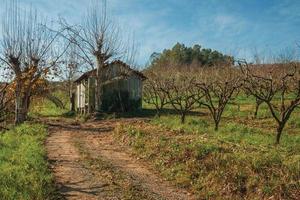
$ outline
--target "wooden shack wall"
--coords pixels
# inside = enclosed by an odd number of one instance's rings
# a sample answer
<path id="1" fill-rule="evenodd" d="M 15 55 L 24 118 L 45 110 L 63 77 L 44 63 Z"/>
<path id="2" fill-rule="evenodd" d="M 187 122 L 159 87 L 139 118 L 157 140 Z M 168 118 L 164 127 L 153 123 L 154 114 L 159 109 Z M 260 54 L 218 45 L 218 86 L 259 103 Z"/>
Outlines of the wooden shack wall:
<path id="1" fill-rule="evenodd" d="M 108 85 L 104 87 L 106 88 L 110 88 L 110 90 L 117 90 L 126 91 L 129 93 L 130 99 L 137 100 L 142 98 L 142 82 L 141 78 L 127 69 L 122 66 L 118 65 L 113 65 L 105 71 L 105 76 L 107 80 L 109 80 L 120 75 L 120 74 L 124 74 L 131 73 L 127 79 L 116 81 Z"/>
<path id="2" fill-rule="evenodd" d="M 104 91 L 103 95 L 107 97 L 112 97 L 113 93 L 117 91 L 128 93 L 129 100 L 134 102 L 135 108 L 141 108 L 142 104 L 141 102 L 142 96 L 142 81 L 140 77 L 134 73 L 132 73 L 125 79 L 121 80 L 117 80 L 111 83 L 104 86 Z M 95 90 L 96 86 L 96 82 L 95 77 L 88 77 L 77 84 L 77 110 L 83 113 L 91 113 L 95 111 L 95 99 L 96 92 Z M 108 68 L 105 72 L 105 76 L 106 80 L 110 80 L 118 76 L 123 73 L 127 73 L 126 68 L 125 69 L 121 66 L 117 65 L 113 65 L 112 67 Z M 109 103 L 115 100 L 109 99 L 105 104 Z"/>
<path id="3" fill-rule="evenodd" d="M 82 82 L 78 84 L 77 87 L 77 108 L 84 108 L 85 106 L 85 97 L 86 99 L 85 90 L 86 90 L 84 85 Z"/>
<path id="4" fill-rule="evenodd" d="M 88 101 L 88 111 L 86 112 L 90 113 L 94 111 L 95 109 L 95 93 L 96 93 L 95 89 L 96 85 L 95 86 L 96 82 L 95 77 L 89 77 L 88 82 L 88 98 L 89 96 Z"/>
<path id="5" fill-rule="evenodd" d="M 102 103 L 103 107 L 102 108 L 109 111 L 115 110 L 119 110 L 119 111 L 123 110 L 128 111 L 132 110 L 141 109 L 142 103 L 142 88 L 142 80 L 137 76 L 133 74 L 129 77 L 127 79 L 115 81 L 111 83 L 104 86 L 104 88 L 103 92 L 104 98 Z M 119 104 L 121 100 L 123 103 Z M 112 108 L 112 110 L 109 109 Z"/>

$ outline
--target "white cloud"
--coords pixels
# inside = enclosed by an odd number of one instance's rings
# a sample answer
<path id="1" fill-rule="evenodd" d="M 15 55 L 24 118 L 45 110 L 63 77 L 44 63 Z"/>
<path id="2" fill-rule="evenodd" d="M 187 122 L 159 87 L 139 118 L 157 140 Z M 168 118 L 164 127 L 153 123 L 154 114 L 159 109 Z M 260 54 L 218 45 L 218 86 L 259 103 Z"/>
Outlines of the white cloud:
<path id="1" fill-rule="evenodd" d="M 244 29 L 248 24 L 249 26 L 249 22 L 246 22 L 246 20 L 239 16 L 235 16 L 226 14 L 219 14 L 221 15 L 216 15 L 214 18 L 214 22 L 217 29 L 222 32 L 223 31 L 225 31 L 233 33 L 238 33 Z"/>

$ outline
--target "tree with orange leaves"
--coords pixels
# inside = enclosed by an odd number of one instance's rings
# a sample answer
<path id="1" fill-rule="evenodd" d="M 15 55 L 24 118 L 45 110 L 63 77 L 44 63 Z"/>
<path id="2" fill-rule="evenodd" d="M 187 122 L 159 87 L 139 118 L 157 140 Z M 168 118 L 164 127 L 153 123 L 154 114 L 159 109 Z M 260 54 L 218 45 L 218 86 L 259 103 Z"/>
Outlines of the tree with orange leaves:
<path id="1" fill-rule="evenodd" d="M 9 113 L 10 113 L 14 110 L 11 109 L 12 107 L 13 94 L 9 84 L 7 83 L 0 83 L 0 130 L 4 127 L 1 126 L 1 124 L 7 120 Z"/>
<path id="2" fill-rule="evenodd" d="M 35 87 L 39 85 L 40 81 L 45 79 L 50 76 L 52 72 L 56 70 L 56 63 L 62 54 L 55 51 L 55 43 L 60 33 L 51 33 L 46 27 L 46 23 L 38 18 L 37 13 L 31 10 L 27 11 L 24 11 L 19 8 L 19 4 L 15 1 L 11 1 L 6 10 L 2 23 L 3 30 L 2 45 L 2 49 L 0 49 L 0 60 L 5 64 L 7 69 L 13 74 L 13 83 L 15 102 L 15 123 L 18 124 L 23 122 L 26 120 L 31 98 Z"/>

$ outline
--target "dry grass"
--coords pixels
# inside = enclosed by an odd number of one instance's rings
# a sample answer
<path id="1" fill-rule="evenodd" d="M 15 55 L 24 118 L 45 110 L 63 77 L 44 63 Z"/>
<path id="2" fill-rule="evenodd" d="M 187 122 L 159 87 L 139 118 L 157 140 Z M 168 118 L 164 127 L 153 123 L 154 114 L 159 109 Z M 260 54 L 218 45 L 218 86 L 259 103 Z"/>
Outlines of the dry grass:
<path id="1" fill-rule="evenodd" d="M 218 132 L 213 131 L 213 124 L 205 109 L 198 110 L 203 115 L 195 116 L 188 116 L 185 124 L 180 123 L 179 116 L 166 113 L 161 118 L 153 118 L 148 122 L 121 124 L 115 131 L 114 138 L 121 144 L 129 147 L 136 156 L 152 162 L 164 178 L 175 182 L 180 186 L 189 189 L 201 199 L 300 199 L 300 193 L 300 122 L 300 110 L 298 109 L 291 118 L 285 130 L 279 147 L 274 145 L 276 124 L 270 115 L 266 106 L 262 105 L 257 119 L 253 119 L 253 99 L 240 97 L 239 101 L 240 107 L 231 104 L 227 107 Z"/>

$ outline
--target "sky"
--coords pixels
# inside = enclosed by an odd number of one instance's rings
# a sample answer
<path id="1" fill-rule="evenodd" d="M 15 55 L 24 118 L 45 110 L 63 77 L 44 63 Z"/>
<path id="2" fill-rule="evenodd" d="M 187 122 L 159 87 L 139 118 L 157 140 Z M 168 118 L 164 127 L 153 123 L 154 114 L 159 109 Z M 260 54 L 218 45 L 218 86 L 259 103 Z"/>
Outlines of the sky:
<path id="1" fill-rule="evenodd" d="M 150 56 L 154 52 L 161 52 L 163 49 L 170 48 L 177 42 L 183 43 L 189 46 L 196 44 L 200 44 L 203 48 L 210 48 L 241 58 L 251 59 L 255 53 L 268 54 L 281 52 L 288 49 L 296 55 L 300 55 L 296 49 L 298 42 L 300 45 L 300 0 L 107 0 L 108 8 L 113 18 L 121 27 L 126 33 L 130 32 L 134 37 L 138 47 L 137 63 L 142 66 L 146 64 Z M 25 7 L 31 5 L 48 18 L 56 19 L 60 16 L 72 23 L 78 23 L 81 21 L 83 14 L 87 11 L 90 0 L 20 0 L 21 5 Z M 0 0 L 0 15 L 5 9 L 4 2 L 8 0 Z"/>

